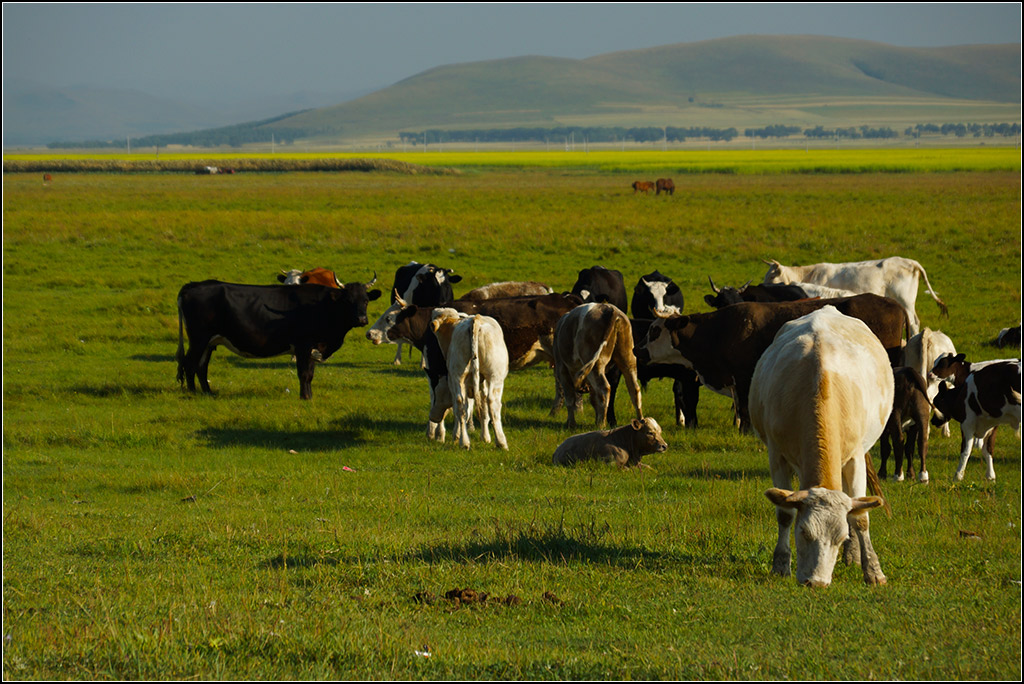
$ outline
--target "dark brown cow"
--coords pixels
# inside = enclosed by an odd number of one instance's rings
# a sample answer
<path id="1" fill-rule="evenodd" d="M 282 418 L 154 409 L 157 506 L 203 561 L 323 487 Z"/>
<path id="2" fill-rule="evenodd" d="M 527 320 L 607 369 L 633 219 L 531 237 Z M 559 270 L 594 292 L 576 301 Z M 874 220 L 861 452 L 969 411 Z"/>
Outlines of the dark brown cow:
<path id="1" fill-rule="evenodd" d="M 853 297 L 834 299 L 819 299 L 773 303 L 745 302 L 732 305 L 713 312 L 657 319 L 651 326 L 646 338 L 637 344 L 636 356 L 639 363 L 679 363 L 694 369 L 705 386 L 721 394 L 732 395 L 742 430 L 749 429 L 747 401 L 751 379 L 758 360 L 783 324 L 828 305 L 834 306 L 841 313 L 864 321 L 880 340 L 892 363 L 898 362 L 902 348 L 902 336 L 907 324 L 905 312 L 896 301 L 875 295 L 866 294 Z"/>
<path id="2" fill-rule="evenodd" d="M 655 184 L 651 182 L 645 181 L 637 181 L 632 184 L 635 195 L 638 191 L 646 194 L 655 189 Z"/>
<path id="3" fill-rule="evenodd" d="M 913 451 L 916 443 L 920 460 L 919 481 L 928 483 L 929 477 L 926 467 L 926 461 L 929 427 L 929 419 L 932 408 L 927 396 L 927 386 L 923 377 L 915 369 L 908 367 L 898 367 L 893 369 L 894 379 L 894 398 L 892 412 L 886 424 L 880 443 L 881 464 L 878 472 L 879 478 L 887 478 L 887 461 L 891 452 L 895 452 L 894 480 L 903 481 L 905 477 L 913 478 Z M 903 465 L 904 457 L 907 463 L 906 475 L 904 475 Z M 910 428 L 904 433 L 904 425 L 908 423 Z"/>
<path id="4" fill-rule="evenodd" d="M 672 179 L 668 178 L 659 178 L 656 182 L 656 195 L 660 195 L 662 191 L 665 192 L 669 195 L 674 195 L 675 185 Z"/>
<path id="5" fill-rule="evenodd" d="M 45 173 L 43 177 L 44 184 L 48 184 L 52 181 L 52 177 L 50 173 Z"/>

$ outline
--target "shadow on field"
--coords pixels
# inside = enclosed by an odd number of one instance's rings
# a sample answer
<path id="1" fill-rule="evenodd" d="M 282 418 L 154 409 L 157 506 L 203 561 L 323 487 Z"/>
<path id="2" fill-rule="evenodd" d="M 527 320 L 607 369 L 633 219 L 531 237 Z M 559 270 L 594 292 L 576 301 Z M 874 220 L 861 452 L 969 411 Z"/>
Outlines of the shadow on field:
<path id="1" fill-rule="evenodd" d="M 684 477 L 690 477 L 700 480 L 709 480 L 716 479 L 734 481 L 759 480 L 771 482 L 771 476 L 768 468 L 744 469 L 732 469 L 725 467 L 707 467 L 705 464 L 688 468 L 681 468 L 678 473 Z"/>
<path id="2" fill-rule="evenodd" d="M 331 452 L 368 443 L 358 431 L 345 429 L 334 429 L 310 431 L 292 431 L 268 429 L 261 427 L 209 427 L 198 431 L 197 435 L 212 448 L 255 447 L 286 450 L 294 450 L 302 453 L 317 452 Z"/>
<path id="3" fill-rule="evenodd" d="M 167 392 L 169 388 L 137 384 L 108 384 L 97 385 L 78 385 L 68 388 L 71 393 L 98 398 L 123 397 L 141 397 L 162 395 Z"/>
<path id="4" fill-rule="evenodd" d="M 129 357 L 130 360 L 151 362 L 172 363 L 176 363 L 176 359 L 174 354 L 137 354 Z"/>

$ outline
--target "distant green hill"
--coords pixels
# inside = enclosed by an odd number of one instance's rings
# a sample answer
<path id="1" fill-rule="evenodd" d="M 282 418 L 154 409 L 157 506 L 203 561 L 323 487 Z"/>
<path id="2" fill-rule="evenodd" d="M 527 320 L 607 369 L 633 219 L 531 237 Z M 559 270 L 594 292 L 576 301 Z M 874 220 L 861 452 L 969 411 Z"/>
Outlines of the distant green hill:
<path id="1" fill-rule="evenodd" d="M 615 126 L 759 126 L 785 124 L 804 126 L 911 125 L 918 123 L 1020 121 L 1020 44 L 963 46 L 936 48 L 907 48 L 866 41 L 811 36 L 745 36 L 607 54 L 582 60 L 533 56 L 442 66 L 418 74 L 368 96 L 336 106 L 316 109 L 278 120 L 268 126 L 310 131 L 311 137 L 340 140 L 393 135 L 402 130 L 436 128 L 454 129 L 562 125 Z"/>

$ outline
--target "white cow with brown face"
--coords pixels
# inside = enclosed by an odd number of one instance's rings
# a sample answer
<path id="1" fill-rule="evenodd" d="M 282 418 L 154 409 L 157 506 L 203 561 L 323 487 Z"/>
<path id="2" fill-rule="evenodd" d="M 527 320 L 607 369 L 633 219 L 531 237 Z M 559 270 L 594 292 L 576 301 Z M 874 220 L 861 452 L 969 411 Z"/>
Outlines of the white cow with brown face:
<path id="1" fill-rule="evenodd" d="M 916 260 L 900 257 L 890 257 L 885 259 L 845 263 L 822 263 L 805 266 L 785 266 L 774 260 L 766 262 L 770 267 L 764 279 L 764 284 L 778 283 L 799 285 L 809 283 L 847 290 L 856 293 L 869 293 L 891 298 L 903 307 L 908 317 L 909 335 L 915 335 L 920 329 L 920 322 L 915 309 L 915 304 L 918 292 L 919 278 L 923 278 L 928 292 L 936 302 L 943 314 L 947 316 L 947 307 L 932 289 L 925 270 Z"/>
<path id="2" fill-rule="evenodd" d="M 840 548 L 846 543 L 845 561 L 861 563 L 865 582 L 875 585 L 887 582 L 870 541 L 868 510 L 884 503 L 880 497 L 865 497 L 869 477 L 877 493 L 878 481 L 865 456 L 882 434 L 893 405 L 894 389 L 893 376 L 885 350 L 865 324 L 828 306 L 785 324 L 757 363 L 750 391 L 750 415 L 753 428 L 767 445 L 774 487 L 765 493 L 776 506 L 779 532 L 773 559 L 773 572 L 784 576 L 790 574 L 790 527 L 796 522 L 797 581 L 808 586 L 828 586 Z M 799 490 L 790 490 L 793 475 L 799 478 Z"/>

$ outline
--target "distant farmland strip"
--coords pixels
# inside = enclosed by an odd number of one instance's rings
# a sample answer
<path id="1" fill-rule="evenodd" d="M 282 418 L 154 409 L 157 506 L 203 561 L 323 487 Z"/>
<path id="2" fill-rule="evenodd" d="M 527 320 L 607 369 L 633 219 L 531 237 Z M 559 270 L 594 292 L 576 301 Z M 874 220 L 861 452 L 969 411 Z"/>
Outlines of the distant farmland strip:
<path id="1" fill-rule="evenodd" d="M 346 171 L 369 172 L 390 172 L 413 175 L 450 175 L 459 173 L 455 169 L 427 166 L 383 158 L 325 158 L 239 157 L 212 159 L 198 159 L 135 160 L 90 158 L 69 159 L 40 157 L 36 159 L 10 159 L 3 162 L 3 173 L 56 172 L 119 173 L 195 173 L 207 167 L 230 168 L 240 172 L 341 172 Z"/>

